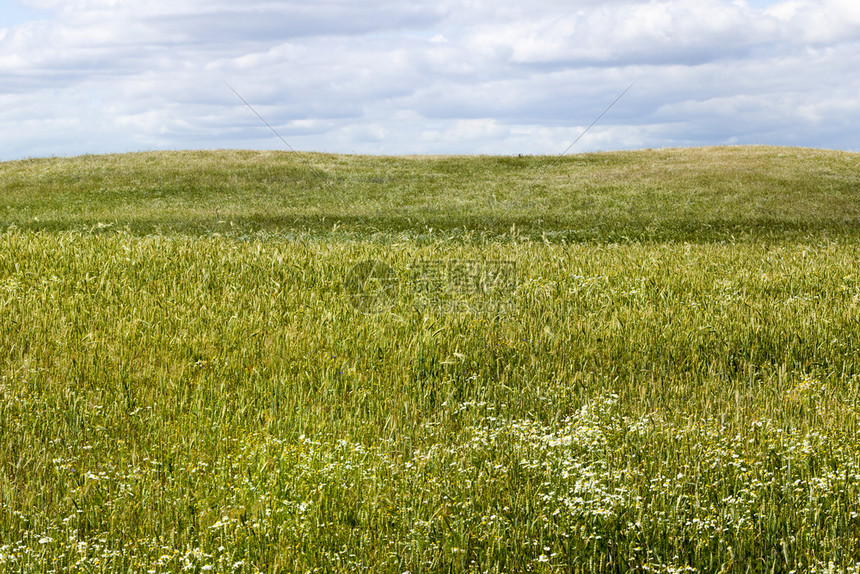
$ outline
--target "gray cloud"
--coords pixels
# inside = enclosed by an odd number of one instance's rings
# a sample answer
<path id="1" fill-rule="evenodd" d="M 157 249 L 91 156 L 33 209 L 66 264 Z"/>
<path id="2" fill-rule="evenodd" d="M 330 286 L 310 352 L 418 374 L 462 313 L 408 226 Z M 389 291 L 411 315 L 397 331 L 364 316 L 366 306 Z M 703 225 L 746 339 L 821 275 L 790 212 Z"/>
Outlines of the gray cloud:
<path id="1" fill-rule="evenodd" d="M 860 118 L 860 79 L 856 79 L 860 49 L 860 6 L 853 0 L 794 0 L 767 2 L 716 0 L 536 0 L 526 3 L 510 0 L 412 1 L 374 0 L 272 1 L 151 0 L 145 3 L 123 3 L 112 0 L 30 0 L 27 4 L 50 17 L 0 29 L 0 160 L 37 155 L 157 149 L 236 147 L 276 148 L 282 145 L 221 81 L 228 80 L 295 148 L 344 152 L 391 153 L 559 153 L 634 79 L 637 85 L 574 150 L 735 143 L 766 143 L 858 149 L 852 128 Z"/>

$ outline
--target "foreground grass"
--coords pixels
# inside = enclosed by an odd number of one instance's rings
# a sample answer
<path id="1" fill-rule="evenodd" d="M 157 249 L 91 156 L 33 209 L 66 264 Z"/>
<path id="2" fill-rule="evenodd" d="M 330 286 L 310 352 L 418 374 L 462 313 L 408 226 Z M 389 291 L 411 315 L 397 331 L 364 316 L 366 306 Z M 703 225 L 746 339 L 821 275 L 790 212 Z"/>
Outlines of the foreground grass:
<path id="1" fill-rule="evenodd" d="M 36 201 L 7 190 L 13 209 L 41 210 L 38 223 L 22 215 L 0 240 L 0 568 L 22 572 L 306 572 L 855 571 L 860 560 L 860 449 L 858 430 L 860 279 L 851 213 L 802 217 L 803 207 L 785 205 L 773 217 L 791 237 L 768 224 L 746 226 L 741 242 L 656 240 L 667 227 L 640 241 L 613 242 L 616 232 L 628 237 L 636 227 L 608 227 L 601 241 L 569 244 L 564 228 L 538 228 L 536 213 L 517 232 L 463 227 L 443 231 L 415 228 L 377 230 L 282 227 L 223 231 L 204 214 L 194 228 L 174 225 L 170 208 L 151 233 L 158 207 L 139 199 L 105 208 L 93 197 L 67 212 L 49 207 L 59 188 Z M 516 267 L 516 282 L 486 282 L 471 290 L 454 276 L 464 270 L 495 271 L 504 262 Z M 652 200 L 660 218 L 696 224 L 681 202 Z M 355 280 L 368 259 L 385 266 L 387 285 Z M 738 222 L 748 210 L 717 194 L 710 207 L 722 203 Z M 691 166 L 677 176 L 678 194 L 685 194 L 698 168 Z M 427 276 L 438 272 L 441 261 L 445 287 L 428 295 Z M 850 208 L 851 174 L 837 187 Z M 219 212 L 231 209 L 227 194 L 217 204 Z M 704 211 L 700 221 L 716 221 L 714 211 Z"/>

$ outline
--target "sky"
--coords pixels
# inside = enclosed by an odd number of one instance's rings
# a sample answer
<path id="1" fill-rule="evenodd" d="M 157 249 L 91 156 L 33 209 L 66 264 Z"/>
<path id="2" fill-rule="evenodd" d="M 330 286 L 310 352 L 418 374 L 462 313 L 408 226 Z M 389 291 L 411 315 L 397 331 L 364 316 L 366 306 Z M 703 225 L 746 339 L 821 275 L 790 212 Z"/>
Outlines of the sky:
<path id="1" fill-rule="evenodd" d="M 372 154 L 559 154 L 582 135 L 570 152 L 712 145 L 770 144 L 860 151 L 860 2 L 853 0 L 222 0 L 0 0 L 0 161 L 34 157 L 177 149 L 277 149 Z M 262 116 L 288 144 L 280 140 L 256 114 Z M 582 134 L 605 111 L 599 122 Z"/>

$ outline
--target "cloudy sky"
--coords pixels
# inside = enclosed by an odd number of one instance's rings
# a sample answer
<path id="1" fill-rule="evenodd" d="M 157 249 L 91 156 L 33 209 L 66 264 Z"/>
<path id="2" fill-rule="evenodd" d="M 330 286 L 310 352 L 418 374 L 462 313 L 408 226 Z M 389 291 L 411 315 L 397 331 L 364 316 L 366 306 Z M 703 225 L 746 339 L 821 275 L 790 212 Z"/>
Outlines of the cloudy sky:
<path id="1" fill-rule="evenodd" d="M 286 147 L 226 85 L 234 87 L 295 149 L 350 153 L 559 154 L 632 83 L 636 84 L 570 152 L 727 144 L 773 144 L 860 151 L 860 4 L 857 0 L 209 0 L 0 0 L 0 161 L 27 157 L 166 149 L 252 148 L 277 150 Z"/>

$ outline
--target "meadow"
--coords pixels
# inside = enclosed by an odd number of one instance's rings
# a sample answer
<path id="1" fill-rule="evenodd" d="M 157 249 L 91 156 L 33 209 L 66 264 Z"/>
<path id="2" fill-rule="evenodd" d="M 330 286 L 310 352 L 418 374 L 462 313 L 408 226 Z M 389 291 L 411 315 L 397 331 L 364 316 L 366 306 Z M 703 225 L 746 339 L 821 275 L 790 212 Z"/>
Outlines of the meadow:
<path id="1" fill-rule="evenodd" d="M 0 165 L 0 570 L 11 572 L 316 572 L 421 573 L 452 572 L 860 572 L 860 160 L 860 154 L 798 148 L 728 147 L 527 157 L 379 157 L 244 151 L 168 152 L 23 160 Z"/>

